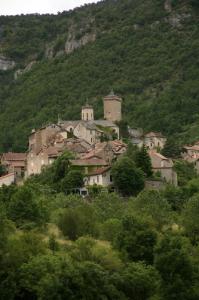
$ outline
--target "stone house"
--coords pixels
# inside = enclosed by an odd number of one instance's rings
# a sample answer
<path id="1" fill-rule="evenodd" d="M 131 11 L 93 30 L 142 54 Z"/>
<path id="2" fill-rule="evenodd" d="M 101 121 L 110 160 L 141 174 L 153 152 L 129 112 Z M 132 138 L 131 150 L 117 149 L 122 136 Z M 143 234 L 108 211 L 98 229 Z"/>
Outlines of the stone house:
<path id="1" fill-rule="evenodd" d="M 195 162 L 199 157 L 199 142 L 198 142 L 193 145 L 187 145 L 183 147 L 182 157 L 187 161 L 190 162 Z"/>
<path id="2" fill-rule="evenodd" d="M 43 167 L 52 164 L 54 161 L 62 152 L 57 149 L 56 147 L 50 146 L 49 147 L 45 147 L 41 149 L 38 153 L 36 153 L 33 151 L 29 151 L 27 155 L 27 162 L 26 177 L 29 177 L 30 175 L 39 174 L 41 173 Z"/>
<path id="3" fill-rule="evenodd" d="M 168 158 L 167 158 L 153 150 L 152 150 L 148 152 L 151 159 L 152 167 L 154 174 L 160 173 L 161 178 L 165 180 L 166 182 L 174 185 L 177 186 L 177 174 L 173 169 L 173 163 L 172 159 Z"/>
<path id="4" fill-rule="evenodd" d="M 112 161 L 116 159 L 121 155 L 126 152 L 127 146 L 126 144 L 119 140 L 113 140 L 115 141 L 110 141 L 98 143 L 96 144 L 84 154 L 83 153 L 82 158 L 90 158 L 96 156 L 97 156 L 104 160 L 108 163 L 110 164 Z"/>
<path id="5" fill-rule="evenodd" d="M 161 132 L 150 132 L 146 134 L 144 134 L 142 129 L 138 128 L 133 129 L 131 128 L 128 129 L 132 144 L 140 148 L 144 145 L 149 149 L 151 150 L 154 149 L 163 149 L 167 139 L 163 136 Z"/>
<path id="6" fill-rule="evenodd" d="M 110 186 L 112 184 L 111 169 L 109 165 L 108 167 L 104 167 L 98 168 L 95 170 L 89 173 L 88 174 L 85 179 L 85 185 L 91 186 L 96 184 L 101 186 L 106 187 Z"/>
<path id="7" fill-rule="evenodd" d="M 104 160 L 98 157 L 98 156 L 94 156 L 96 157 L 93 157 L 85 159 L 80 159 L 70 160 L 71 165 L 74 170 L 78 170 L 82 171 L 82 173 L 86 175 L 90 174 L 98 169 L 103 167 L 107 167 L 108 165 L 108 163 Z"/>
<path id="8" fill-rule="evenodd" d="M 47 146 L 43 146 L 41 150 L 37 153 L 33 150 L 32 149 L 28 151 L 27 158 L 27 166 L 26 177 L 27 177 L 34 174 L 40 174 L 42 170 L 43 167 L 46 166 L 50 165 L 66 150 L 71 152 L 78 157 L 83 153 L 85 153 L 90 147 L 90 145 L 83 140 L 74 138 L 64 139 L 60 140 L 60 136 L 58 134 L 58 138 L 57 140 L 55 135 L 52 146 L 51 144 Z"/>
<path id="9" fill-rule="evenodd" d="M 26 153 L 17 153 L 9 152 L 7 153 L 3 153 L 1 157 L 1 164 L 6 167 L 7 172 L 8 174 L 13 173 L 14 173 L 16 180 L 16 181 L 20 180 L 24 177 L 26 165 L 26 161 L 27 157 L 26 158 Z"/>
<path id="10" fill-rule="evenodd" d="M 144 145 L 149 149 L 163 149 L 166 142 L 166 137 L 163 136 L 162 133 L 158 132 L 150 132 L 144 135 Z"/>
<path id="11" fill-rule="evenodd" d="M 190 163 L 193 163 L 198 174 L 199 174 L 199 142 L 197 142 L 193 145 L 187 145 L 183 147 L 181 155 L 183 159 Z"/>

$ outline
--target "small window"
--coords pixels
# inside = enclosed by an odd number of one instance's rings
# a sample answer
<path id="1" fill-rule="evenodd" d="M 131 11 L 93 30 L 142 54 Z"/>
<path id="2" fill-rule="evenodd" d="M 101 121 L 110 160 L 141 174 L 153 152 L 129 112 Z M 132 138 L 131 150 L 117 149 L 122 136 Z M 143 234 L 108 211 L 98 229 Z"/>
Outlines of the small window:
<path id="1" fill-rule="evenodd" d="M 110 175 L 110 182 L 113 182 L 112 177 L 112 175 Z"/>
<path id="2" fill-rule="evenodd" d="M 92 144 L 93 140 L 91 137 L 91 142 Z"/>
<path id="3" fill-rule="evenodd" d="M 97 183 L 99 183 L 99 176 L 97 176 Z"/>
<path id="4" fill-rule="evenodd" d="M 87 121 L 88 119 L 88 113 L 86 114 L 87 116 Z"/>

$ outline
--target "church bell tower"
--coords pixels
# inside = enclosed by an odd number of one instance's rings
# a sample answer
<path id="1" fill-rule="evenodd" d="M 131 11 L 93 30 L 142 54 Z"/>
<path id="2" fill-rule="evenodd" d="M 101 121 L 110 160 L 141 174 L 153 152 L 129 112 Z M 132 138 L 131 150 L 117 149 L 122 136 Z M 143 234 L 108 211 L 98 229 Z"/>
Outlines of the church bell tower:
<path id="1" fill-rule="evenodd" d="M 87 104 L 86 105 L 82 107 L 81 118 L 83 121 L 90 121 L 94 120 L 94 111 L 92 106 Z"/>

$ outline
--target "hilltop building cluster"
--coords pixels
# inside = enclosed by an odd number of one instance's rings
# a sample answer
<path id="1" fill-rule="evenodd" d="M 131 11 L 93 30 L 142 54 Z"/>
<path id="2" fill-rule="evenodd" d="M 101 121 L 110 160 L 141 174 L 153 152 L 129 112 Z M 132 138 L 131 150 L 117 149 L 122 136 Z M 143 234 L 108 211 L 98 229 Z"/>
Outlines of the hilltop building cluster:
<path id="1" fill-rule="evenodd" d="M 1 156 L 1 164 L 5 166 L 8 174 L 0 178 L 0 187 L 4 184 L 8 185 L 14 182 L 21 183 L 23 178 L 27 178 L 32 175 L 40 174 L 44 167 L 52 164 L 63 152 L 67 150 L 75 154 L 75 159 L 71 160 L 71 164 L 74 168 L 81 169 L 85 177 L 85 186 L 97 184 L 106 187 L 112 184 L 111 171 L 111 164 L 121 155 L 125 153 L 127 149 L 127 145 L 120 139 L 120 135 L 118 123 L 122 120 L 122 99 L 112 92 L 103 99 L 104 109 L 104 119 L 99 120 L 95 120 L 93 107 L 87 104 L 82 107 L 80 120 L 75 120 L 63 121 L 59 119 L 57 124 L 49 124 L 37 130 L 33 129 L 29 137 L 29 145 L 27 153 L 6 153 Z M 171 159 L 166 158 L 157 152 L 165 146 L 166 139 L 161 133 L 151 132 L 144 135 L 142 130 L 129 128 L 129 133 L 132 143 L 139 147 L 146 146 L 151 159 L 154 173 L 159 173 L 162 179 L 177 186 L 177 176 L 173 169 L 173 163 Z"/>

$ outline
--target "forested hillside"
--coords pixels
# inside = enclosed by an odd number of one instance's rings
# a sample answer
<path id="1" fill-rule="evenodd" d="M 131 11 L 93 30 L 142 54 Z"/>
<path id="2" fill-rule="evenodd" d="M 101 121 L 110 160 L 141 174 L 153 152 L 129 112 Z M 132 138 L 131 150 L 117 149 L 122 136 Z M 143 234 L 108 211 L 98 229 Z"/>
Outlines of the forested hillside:
<path id="1" fill-rule="evenodd" d="M 189 141 L 199 138 L 199 35 L 198 17 L 199 7 L 197 0 L 106 0 L 94 5 L 89 5 L 72 11 L 60 13 L 56 15 L 34 15 L 6 17 L 0 17 L 0 63 L 13 62 L 13 67 L 6 70 L 2 68 L 0 72 L 0 151 L 8 150 L 21 151 L 26 149 L 27 137 L 31 129 L 50 121 L 56 121 L 58 113 L 62 118 L 79 119 L 81 105 L 88 99 L 93 104 L 96 111 L 96 117 L 102 117 L 102 107 L 101 98 L 112 88 L 124 98 L 123 106 L 124 118 L 132 126 L 139 126 L 147 130 L 160 130 L 166 134 L 177 136 L 182 142 Z"/>

